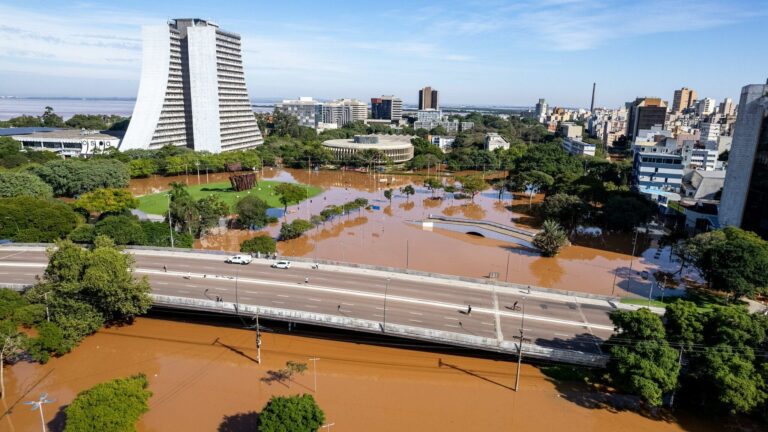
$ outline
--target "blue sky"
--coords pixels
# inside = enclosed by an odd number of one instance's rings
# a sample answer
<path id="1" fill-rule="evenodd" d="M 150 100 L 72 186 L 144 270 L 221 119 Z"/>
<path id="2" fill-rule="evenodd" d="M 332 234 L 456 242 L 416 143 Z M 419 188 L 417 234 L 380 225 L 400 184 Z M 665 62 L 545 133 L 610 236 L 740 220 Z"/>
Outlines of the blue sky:
<path id="1" fill-rule="evenodd" d="M 0 95 L 100 97 L 135 97 L 141 66 L 141 25 L 162 23 L 173 17 L 200 17 L 218 22 L 224 29 L 242 34 L 247 84 L 252 98 L 313 96 L 317 98 L 357 97 L 364 100 L 383 94 L 394 94 L 415 103 L 418 88 L 429 85 L 441 91 L 441 104 L 531 105 L 544 96 L 551 105 L 588 106 L 592 82 L 597 81 L 597 106 L 615 107 L 638 96 L 672 97 L 674 89 L 684 86 L 696 89 L 701 97 L 737 99 L 742 85 L 765 82 L 768 77 L 768 0 L 581 0 L 347 1 L 152 1 L 104 2 L 0 1 Z"/>

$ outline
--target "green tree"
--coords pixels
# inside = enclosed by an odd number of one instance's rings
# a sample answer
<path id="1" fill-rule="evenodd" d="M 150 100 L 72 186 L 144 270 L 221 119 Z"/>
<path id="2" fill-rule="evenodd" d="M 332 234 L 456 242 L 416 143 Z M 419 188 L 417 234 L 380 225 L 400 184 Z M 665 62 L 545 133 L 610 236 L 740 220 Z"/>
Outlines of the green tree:
<path id="1" fill-rule="evenodd" d="M 130 191 L 126 189 L 100 188 L 83 194 L 75 203 L 75 208 L 81 208 L 92 214 L 113 213 L 122 213 L 131 209 L 138 207 L 139 201 L 133 197 Z"/>
<path id="2" fill-rule="evenodd" d="M 384 190 L 384 196 L 389 202 L 391 206 L 391 203 L 393 195 L 393 189 L 389 188 L 391 189 L 388 189 Z"/>
<path id="3" fill-rule="evenodd" d="M 240 244 L 240 251 L 247 253 L 259 253 L 268 254 L 276 252 L 276 242 L 271 236 L 265 235 L 260 235 L 244 241 Z"/>
<path id="4" fill-rule="evenodd" d="M 68 205 L 59 201 L 40 199 L 22 196 L 13 198 L 0 198 L 0 238 L 7 238 L 22 242 L 50 242 L 67 236 L 83 219 Z"/>
<path id="5" fill-rule="evenodd" d="M 166 222 L 161 222 L 141 221 L 139 223 L 143 232 L 145 241 L 144 245 L 150 246 L 171 247 L 171 234 L 169 226 Z M 173 235 L 174 242 L 173 243 L 176 248 L 192 248 L 194 243 L 194 237 L 187 233 L 181 232 L 175 233 Z"/>
<path id="6" fill-rule="evenodd" d="M 768 400 L 768 387 L 763 376 L 759 372 L 755 366 L 755 355 L 751 348 L 740 349 L 724 344 L 706 348 L 704 353 L 695 360 L 691 366 L 691 376 L 697 383 L 702 395 L 707 395 L 711 397 L 703 397 L 705 404 L 713 410 L 730 414 L 744 414 L 749 413 L 761 406 Z"/>
<path id="7" fill-rule="evenodd" d="M 501 201 L 503 197 L 504 192 L 507 190 L 508 186 L 507 182 L 505 180 L 501 179 L 493 182 L 492 185 L 493 189 L 497 191 L 498 193 L 498 200 Z"/>
<path id="8" fill-rule="evenodd" d="M 65 432 L 89 432 L 93 431 L 112 432 L 127 432 L 136 430 L 135 424 L 141 416 L 149 410 L 148 401 L 152 394 L 148 389 L 149 384 L 145 375 L 141 374 L 126 378 L 114 380 L 99 384 L 80 393 L 65 410 L 66 418 Z"/>
<path id="9" fill-rule="evenodd" d="M 401 188 L 400 187 L 400 192 L 406 195 L 407 201 L 409 201 L 410 197 L 410 196 L 415 194 L 415 188 L 411 185 L 407 185 Z"/>
<path id="10" fill-rule="evenodd" d="M 678 352 L 669 346 L 665 338 L 664 327 L 660 317 L 646 308 L 635 311 L 615 311 L 611 313 L 611 319 L 617 331 L 608 341 L 607 345 L 611 356 L 608 365 L 608 369 L 611 380 L 618 389 L 640 396 L 642 400 L 652 406 L 660 406 L 664 394 L 676 389 L 679 371 Z"/>
<path id="11" fill-rule="evenodd" d="M 668 305 L 665 312 L 666 330 L 667 339 L 671 342 L 678 343 L 690 350 L 694 345 L 703 343 L 704 332 L 704 328 L 706 321 L 706 316 L 700 312 L 695 303 L 684 300 L 679 300 Z"/>
<path id="12" fill-rule="evenodd" d="M 43 363 L 47 363 L 51 355 L 55 355 L 59 356 L 65 354 L 69 351 L 67 348 L 62 329 L 57 325 L 48 321 L 40 323 L 37 327 L 38 336 L 29 340 L 27 344 L 27 351 L 34 360 Z"/>
<path id="13" fill-rule="evenodd" d="M 428 188 L 430 191 L 432 196 L 434 197 L 435 190 L 440 189 L 442 185 L 442 184 L 438 178 L 434 177 L 428 177 L 424 179 L 424 186 Z"/>
<path id="14" fill-rule="evenodd" d="M 200 216 L 199 231 L 200 235 L 219 224 L 219 220 L 229 215 L 229 206 L 219 195 L 209 195 L 198 200 L 196 204 Z"/>
<path id="15" fill-rule="evenodd" d="M 158 172 L 159 168 L 157 162 L 152 159 L 146 158 L 136 159 L 130 160 L 128 164 L 129 168 L 130 178 L 139 178 L 148 177 Z"/>
<path id="16" fill-rule="evenodd" d="M 545 219 L 550 219 L 558 222 L 569 231 L 573 230 L 586 216 L 587 206 L 579 197 L 565 194 L 557 194 L 546 197 L 541 205 L 540 210 L 541 216 Z"/>
<path id="17" fill-rule="evenodd" d="M 47 105 L 43 114 L 41 117 L 41 122 L 43 127 L 60 128 L 65 127 L 65 123 L 60 115 L 55 114 L 53 108 Z"/>
<path id="18" fill-rule="evenodd" d="M 77 129 L 98 130 L 100 131 L 109 128 L 103 116 L 87 114 L 76 114 L 66 121 L 66 126 Z"/>
<path id="19" fill-rule="evenodd" d="M 199 232 L 200 224 L 200 215 L 197 204 L 187 190 L 186 185 L 178 182 L 171 183 L 169 214 L 174 228 L 182 232 L 186 232 L 191 236 L 195 236 Z"/>
<path id="20" fill-rule="evenodd" d="M 613 195 L 608 198 L 602 210 L 603 218 L 606 226 L 613 229 L 628 231 L 647 223 L 657 212 L 656 205 L 646 198 L 638 194 L 623 194 Z"/>
<path id="21" fill-rule="evenodd" d="M 312 223 L 306 220 L 302 219 L 296 219 L 289 223 L 282 223 L 280 231 L 280 240 L 288 240 L 300 237 L 303 233 L 309 230 L 313 227 Z"/>
<path id="22" fill-rule="evenodd" d="M 561 249 L 569 244 L 565 231 L 562 228 L 556 221 L 550 220 L 546 220 L 542 226 L 542 230 L 536 234 L 533 240 L 533 245 L 538 248 L 544 257 L 552 257 L 557 255 Z"/>
<path id="23" fill-rule="evenodd" d="M 100 188 L 128 188 L 130 178 L 127 165 L 117 160 L 109 159 L 95 159 L 86 161 L 82 159 L 62 159 L 46 162 L 44 165 L 30 168 L 30 171 L 52 187 L 55 196 L 64 196 L 71 197 Z"/>
<path id="24" fill-rule="evenodd" d="M 476 194 L 480 192 L 486 188 L 486 182 L 480 177 L 471 175 L 469 176 L 459 177 L 456 179 L 460 182 L 463 191 L 471 196 L 471 201 L 473 201 Z"/>
<path id="25" fill-rule="evenodd" d="M 0 171 L 0 198 L 7 198 L 21 196 L 26 196 L 45 199 L 52 197 L 53 193 L 52 188 L 35 175 L 23 172 L 4 172 Z"/>
<path id="26" fill-rule="evenodd" d="M 765 293 L 768 286 L 768 274 L 765 270 L 768 266 L 768 243 L 756 234 L 733 227 L 727 227 L 723 230 L 697 235 L 690 243 L 693 262 L 714 289 L 732 294 L 734 299 L 744 296 L 751 297 L 759 293 Z"/>
<path id="27" fill-rule="evenodd" d="M 17 325 L 10 320 L 0 320 L 0 399 L 5 399 L 5 394 L 4 367 L 6 363 L 16 360 L 17 356 L 23 352 L 23 348 L 25 344 L 24 335 L 18 331 Z"/>
<path id="28" fill-rule="evenodd" d="M 324 414 L 311 395 L 305 394 L 300 396 L 283 397 L 279 396 L 273 396 L 261 412 L 259 418 L 259 432 L 315 432 L 321 427 L 325 420 Z"/>
<path id="29" fill-rule="evenodd" d="M 117 245 L 143 245 L 146 241 L 143 230 L 137 218 L 133 216 L 121 215 L 116 216 L 109 216 L 96 223 L 94 233 L 97 236 L 105 236 L 111 238 Z"/>
<path id="30" fill-rule="evenodd" d="M 247 195 L 239 200 L 236 204 L 235 209 L 238 216 L 238 222 L 244 227 L 262 227 L 268 224 L 269 218 L 267 214 L 269 207 L 267 203 L 253 195 Z"/>
<path id="31" fill-rule="evenodd" d="M 304 187 L 290 183 L 282 183 L 274 187 L 275 194 L 276 192 L 279 196 L 279 200 L 284 206 L 284 211 L 287 211 L 288 205 L 299 202 L 306 197 L 307 193 Z"/>

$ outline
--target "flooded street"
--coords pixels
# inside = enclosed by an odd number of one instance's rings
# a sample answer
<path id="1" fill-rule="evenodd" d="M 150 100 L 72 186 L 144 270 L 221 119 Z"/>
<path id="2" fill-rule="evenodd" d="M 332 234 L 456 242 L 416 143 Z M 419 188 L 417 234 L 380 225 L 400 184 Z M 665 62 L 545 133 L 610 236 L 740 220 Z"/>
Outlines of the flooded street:
<path id="1" fill-rule="evenodd" d="M 514 430 L 537 431 L 584 431 L 607 432 L 616 430 L 657 432 L 717 430 L 692 419 L 654 420 L 629 411 L 590 408 L 598 399 L 583 387 L 553 383 L 532 366 L 523 365 L 520 393 L 514 393 L 515 362 L 484 359 L 269 333 L 263 334 L 262 365 L 255 363 L 254 331 L 145 318 L 140 318 L 133 326 L 105 329 L 88 338 L 74 351 L 43 366 L 22 362 L 6 369 L 6 385 L 9 392 L 0 423 L 0 430 L 15 432 L 40 430 L 39 415 L 21 403 L 47 392 L 54 403 L 45 406 L 45 421 L 61 420 L 60 409 L 70 403 L 78 392 L 106 380 L 138 373 L 147 374 L 153 394 L 149 410 L 138 423 L 138 431 L 253 431 L 253 411 L 259 411 L 272 395 L 314 394 L 334 431 L 488 431 Z M 309 369 L 286 384 L 265 381 L 269 370 L 281 369 L 288 360 L 308 363 Z M 317 358 L 317 393 L 313 392 L 314 372 L 309 358 Z"/>
<path id="2" fill-rule="evenodd" d="M 288 214 L 280 221 L 311 217 L 329 205 L 339 205 L 359 197 L 366 198 L 375 208 L 342 216 L 317 227 L 298 239 L 278 243 L 279 254 L 286 256 L 300 256 L 318 259 L 413 269 L 422 271 L 483 278 L 495 272 L 499 280 L 571 291 L 620 296 L 633 295 L 647 297 L 651 283 L 640 278 L 640 272 L 652 271 L 660 265 L 672 265 L 668 253 L 655 259 L 653 250 L 646 250 L 642 258 L 631 259 L 632 237 L 628 234 L 613 234 L 603 239 L 582 238 L 553 258 L 546 258 L 520 245 L 439 228 L 424 230 L 418 222 L 431 214 L 459 218 L 485 220 L 532 230 L 533 219 L 523 212 L 529 209 L 529 198 L 522 195 L 505 193 L 501 201 L 496 190 L 490 189 L 478 194 L 473 201 L 453 199 L 442 191 L 429 192 L 422 184 L 424 177 L 418 176 L 361 173 L 348 171 L 318 171 L 265 168 L 258 178 L 305 183 L 322 187 L 324 192 L 309 202 L 288 208 Z M 277 238 L 280 224 L 276 223 L 259 232 L 234 230 L 218 235 L 208 235 L 196 242 L 195 248 L 237 251 L 241 242 L 258 234 L 267 233 Z M 173 181 L 197 182 L 197 173 L 188 176 L 133 179 L 131 190 L 136 194 L 157 192 Z M 417 193 L 408 198 L 398 190 L 408 184 L 415 184 Z M 227 181 L 228 173 L 209 174 L 209 181 Z M 395 189 L 391 203 L 384 198 L 383 191 L 389 188 Z M 630 265 L 633 271 L 633 281 L 628 279 Z M 445 177 L 444 182 L 453 182 L 453 178 Z M 201 174 L 201 181 L 205 183 L 205 175 Z M 531 201 L 541 201 L 541 195 Z M 637 250 L 646 249 L 641 243 Z"/>

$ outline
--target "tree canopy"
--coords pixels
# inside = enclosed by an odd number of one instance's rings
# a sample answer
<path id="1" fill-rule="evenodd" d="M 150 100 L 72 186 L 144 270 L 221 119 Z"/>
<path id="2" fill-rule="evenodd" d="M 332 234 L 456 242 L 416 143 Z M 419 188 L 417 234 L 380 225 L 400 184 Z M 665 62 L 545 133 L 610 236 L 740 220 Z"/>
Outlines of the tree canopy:
<path id="1" fill-rule="evenodd" d="M 298 396 L 293 396 L 287 397 L 277 396 L 273 396 L 261 412 L 259 418 L 259 432 L 315 432 L 322 426 L 325 420 L 325 416 L 323 412 L 317 404 L 312 396 L 308 394 Z"/>
<path id="2" fill-rule="evenodd" d="M 51 198 L 53 194 L 52 188 L 38 177 L 32 174 L 23 172 L 0 171 L 0 198 L 8 198 L 12 197 L 25 196 L 44 199 Z"/>
<path id="3" fill-rule="evenodd" d="M 52 187 L 55 196 L 73 197 L 100 188 L 124 188 L 128 187 L 130 177 L 127 165 L 117 160 L 103 159 L 84 160 L 80 159 L 60 159 L 47 162 L 43 165 L 30 168 L 31 172 L 35 174 Z"/>
<path id="4" fill-rule="evenodd" d="M 117 379 L 99 384 L 87 390 L 80 392 L 70 405 L 65 408 L 66 418 L 65 432 L 89 432 L 93 431 L 112 432 L 128 432 L 136 430 L 135 424 L 141 416 L 149 410 L 148 401 L 152 394 L 148 389 L 149 384 L 145 375 L 139 374 L 127 378 Z"/>
<path id="5" fill-rule="evenodd" d="M 95 213 L 99 214 L 106 213 L 120 213 L 138 207 L 138 200 L 134 198 L 130 191 L 126 189 L 104 188 L 100 188 L 83 194 L 75 203 L 75 208 L 81 208 L 90 213 Z"/>

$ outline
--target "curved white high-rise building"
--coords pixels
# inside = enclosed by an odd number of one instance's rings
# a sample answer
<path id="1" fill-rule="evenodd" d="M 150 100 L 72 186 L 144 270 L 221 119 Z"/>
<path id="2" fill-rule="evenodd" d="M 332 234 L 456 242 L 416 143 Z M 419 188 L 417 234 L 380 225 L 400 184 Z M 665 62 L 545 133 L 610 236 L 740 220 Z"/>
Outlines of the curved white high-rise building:
<path id="1" fill-rule="evenodd" d="M 182 146 L 201 151 L 217 152 L 246 149 L 262 144 L 263 140 L 251 107 L 244 78 L 239 35 L 221 30 L 215 23 L 199 19 L 175 19 L 165 25 L 144 27 L 142 71 L 137 99 L 128 129 L 119 150 L 142 149 L 157 149 L 167 145 Z"/>

